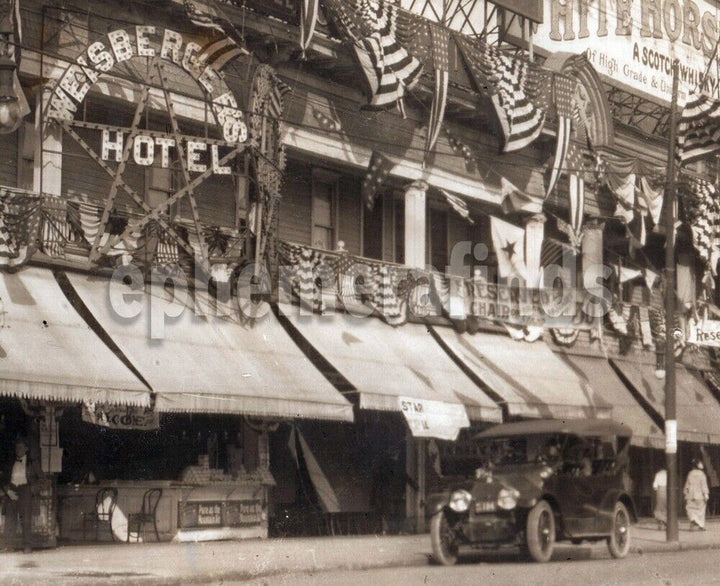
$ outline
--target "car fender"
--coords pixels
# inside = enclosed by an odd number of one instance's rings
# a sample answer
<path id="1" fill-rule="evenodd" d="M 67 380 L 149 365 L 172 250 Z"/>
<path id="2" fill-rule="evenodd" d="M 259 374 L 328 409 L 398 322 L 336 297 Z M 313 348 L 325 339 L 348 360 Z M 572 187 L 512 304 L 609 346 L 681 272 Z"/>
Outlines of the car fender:
<path id="1" fill-rule="evenodd" d="M 450 498 L 451 491 L 447 490 L 442 493 L 433 494 L 428 497 L 426 502 L 425 511 L 426 517 L 430 518 L 448 506 Z"/>
<path id="2" fill-rule="evenodd" d="M 615 505 L 618 501 L 623 502 L 626 506 L 633 522 L 637 522 L 637 514 L 634 502 L 632 498 L 628 493 L 621 489 L 614 489 L 608 491 L 605 495 L 601 504 L 601 513 L 612 515 Z"/>

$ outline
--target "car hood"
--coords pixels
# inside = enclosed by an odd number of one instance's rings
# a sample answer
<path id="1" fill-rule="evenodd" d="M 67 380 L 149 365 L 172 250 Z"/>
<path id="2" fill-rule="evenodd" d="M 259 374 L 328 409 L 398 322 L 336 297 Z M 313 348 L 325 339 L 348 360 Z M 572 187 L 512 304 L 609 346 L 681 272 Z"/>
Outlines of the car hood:
<path id="1" fill-rule="evenodd" d="M 518 503 L 525 506 L 530 506 L 542 493 L 545 482 L 555 471 L 546 464 L 533 464 L 508 467 L 496 469 L 475 481 L 472 492 L 473 496 L 476 500 L 494 499 L 502 488 L 517 490 L 519 494 Z"/>

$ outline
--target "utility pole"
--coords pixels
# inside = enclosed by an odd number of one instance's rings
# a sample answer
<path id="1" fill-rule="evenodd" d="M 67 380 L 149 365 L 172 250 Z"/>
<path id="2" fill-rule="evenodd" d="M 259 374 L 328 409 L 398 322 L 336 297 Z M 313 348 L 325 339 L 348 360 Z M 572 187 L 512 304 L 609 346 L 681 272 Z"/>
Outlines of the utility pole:
<path id="1" fill-rule="evenodd" d="M 665 431 L 666 443 L 665 447 L 667 479 L 667 511 L 666 542 L 675 542 L 679 541 L 678 520 L 678 506 L 679 484 L 677 462 L 676 378 L 675 373 L 674 334 L 675 301 L 676 291 L 675 236 L 676 182 L 677 169 L 676 164 L 677 104 L 678 100 L 678 60 L 674 59 L 672 67 L 673 77 L 670 118 L 670 124 L 666 187 L 665 192 L 665 230 L 666 236 L 665 259 L 665 320 L 666 324 L 665 357 Z"/>

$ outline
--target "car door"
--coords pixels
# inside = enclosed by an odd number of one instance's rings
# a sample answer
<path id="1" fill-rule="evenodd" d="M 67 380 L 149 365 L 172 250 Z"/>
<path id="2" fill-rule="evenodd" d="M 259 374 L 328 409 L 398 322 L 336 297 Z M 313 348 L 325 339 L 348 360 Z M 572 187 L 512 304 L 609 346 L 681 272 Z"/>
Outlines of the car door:
<path id="1" fill-rule="evenodd" d="M 563 518 L 563 524 L 567 533 L 572 536 L 578 536 L 595 534 L 595 527 L 596 508 L 594 501 L 596 494 L 592 483 L 593 479 L 592 475 L 583 470 L 582 458 L 587 448 L 585 439 L 575 436 L 568 437 L 563 452 L 563 463 L 556 474 L 555 487 L 556 497 L 560 507 Z"/>

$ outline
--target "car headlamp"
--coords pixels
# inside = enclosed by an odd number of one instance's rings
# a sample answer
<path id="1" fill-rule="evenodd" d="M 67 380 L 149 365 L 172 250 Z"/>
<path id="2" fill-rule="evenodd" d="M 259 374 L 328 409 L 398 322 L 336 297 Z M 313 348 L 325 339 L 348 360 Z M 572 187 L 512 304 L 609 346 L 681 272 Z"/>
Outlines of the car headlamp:
<path id="1" fill-rule="evenodd" d="M 456 490 L 451 494 L 449 503 L 448 505 L 450 509 L 458 513 L 462 513 L 467 511 L 469 507 L 472 497 L 468 491 L 464 490 Z"/>
<path id="2" fill-rule="evenodd" d="M 498 494 L 497 502 L 497 506 L 501 509 L 507 510 L 511 510 L 515 508 L 517 504 L 517 500 L 519 496 L 519 492 L 517 490 L 510 488 L 502 488 Z"/>

